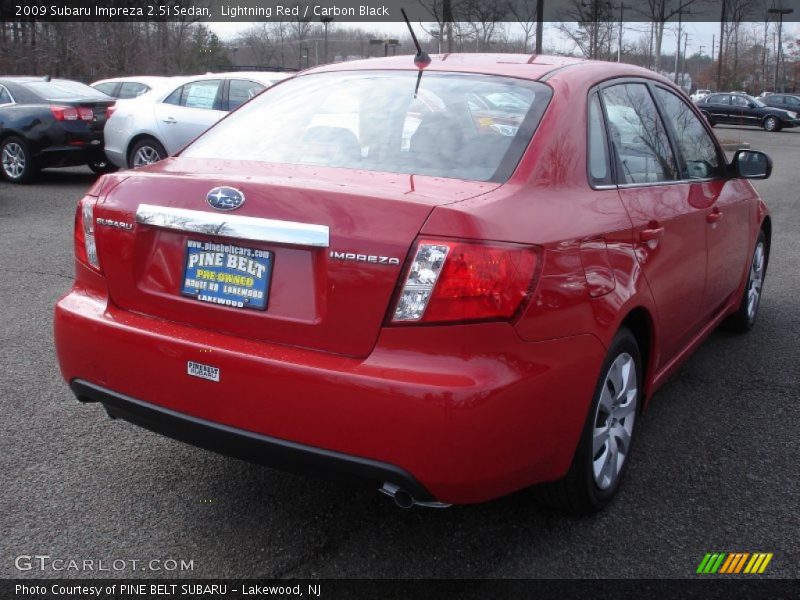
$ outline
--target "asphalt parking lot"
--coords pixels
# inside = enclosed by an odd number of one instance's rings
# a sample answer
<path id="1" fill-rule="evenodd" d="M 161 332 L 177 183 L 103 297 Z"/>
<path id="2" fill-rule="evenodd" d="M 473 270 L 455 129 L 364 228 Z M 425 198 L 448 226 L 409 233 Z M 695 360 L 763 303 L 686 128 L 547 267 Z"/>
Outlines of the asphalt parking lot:
<path id="1" fill-rule="evenodd" d="M 3 383 L 0 394 L 0 577 L 108 576 L 466 578 L 564 577 L 690 577 L 706 551 L 774 552 L 767 576 L 800 577 L 800 446 L 798 442 L 800 358 L 800 184 L 800 130 L 768 134 L 758 130 L 717 127 L 719 138 L 747 142 L 771 154 L 775 165 L 772 179 L 756 184 L 773 211 L 772 255 L 760 317 L 755 330 L 746 336 L 716 332 L 657 396 L 642 421 L 626 484 L 612 507 L 590 518 L 565 517 L 536 506 L 525 492 L 479 506 L 402 511 L 377 492 L 278 472 L 202 451 L 108 418 L 100 405 L 79 405 L 58 375 L 51 332 L 53 303 L 69 288 L 72 275 L 72 228 L 75 202 L 94 179 L 87 169 L 44 172 L 37 183 L 23 187 L 0 183 L 0 307 L 0 362 Z M 66 559 L 193 560 L 193 571 L 18 571 L 14 559 L 21 555 L 44 555 Z M 131 357 L 131 376 L 146 378 Z"/>

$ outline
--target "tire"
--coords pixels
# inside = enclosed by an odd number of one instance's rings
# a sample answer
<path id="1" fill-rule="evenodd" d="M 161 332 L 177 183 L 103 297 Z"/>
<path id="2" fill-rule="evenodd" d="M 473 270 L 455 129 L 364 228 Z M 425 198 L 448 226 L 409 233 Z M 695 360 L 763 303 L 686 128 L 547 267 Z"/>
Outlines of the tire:
<path id="1" fill-rule="evenodd" d="M 768 262 L 766 237 L 762 229 L 759 233 L 752 256 L 746 284 L 739 305 L 736 310 L 723 324 L 724 329 L 739 333 L 746 333 L 752 329 L 757 319 Z"/>
<path id="2" fill-rule="evenodd" d="M 36 167 L 27 145 L 25 141 L 15 136 L 12 136 L 4 139 L 0 145 L 0 172 L 5 180 L 14 183 L 19 184 L 28 182 L 32 179 L 36 172 Z"/>
<path id="3" fill-rule="evenodd" d="M 102 157 L 90 161 L 87 165 L 96 175 L 101 175 L 114 172 L 118 170 L 118 168 L 106 158 Z"/>
<path id="4" fill-rule="evenodd" d="M 709 125 L 710 126 L 715 128 L 716 124 L 711 118 L 709 114 L 704 111 L 701 111 L 701 112 L 705 118 Z"/>
<path id="5" fill-rule="evenodd" d="M 762 125 L 764 130 L 768 132 L 775 132 L 780 131 L 781 127 L 778 118 L 773 116 L 769 116 L 764 119 Z"/>
<path id="6" fill-rule="evenodd" d="M 642 397 L 643 368 L 638 343 L 629 329 L 622 327 L 612 342 L 601 372 L 575 454 L 572 464 L 565 477 L 561 480 L 536 486 L 533 491 L 541 503 L 563 512 L 574 514 L 591 514 L 604 508 L 614 497 L 627 470 L 630 455 L 636 432 L 635 426 Z"/>
<path id="7" fill-rule="evenodd" d="M 166 150 L 158 141 L 153 138 L 144 138 L 136 143 L 132 148 L 129 154 L 128 162 L 129 168 L 139 168 L 162 160 L 168 156 Z"/>

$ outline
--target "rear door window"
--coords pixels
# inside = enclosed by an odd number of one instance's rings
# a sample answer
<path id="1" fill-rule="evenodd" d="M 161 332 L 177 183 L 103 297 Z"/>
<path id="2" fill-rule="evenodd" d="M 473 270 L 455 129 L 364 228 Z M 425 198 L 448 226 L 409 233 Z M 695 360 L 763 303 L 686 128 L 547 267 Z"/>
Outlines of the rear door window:
<path id="1" fill-rule="evenodd" d="M 210 109 L 217 109 L 219 104 L 219 93 L 222 80 L 202 80 L 188 83 L 174 90 L 163 102 L 167 104 L 182 106 L 189 108 Z"/>
<path id="2" fill-rule="evenodd" d="M 608 128 L 617 167 L 619 183 L 631 184 L 654 183 L 676 180 L 678 176 L 678 170 L 665 129 L 646 85 L 641 83 L 625 83 L 607 87 L 602 91 L 608 122 Z"/>
<path id="3" fill-rule="evenodd" d="M 217 98 L 221 80 L 204 80 L 185 84 L 181 99 L 181 105 L 189 108 L 214 109 Z"/>

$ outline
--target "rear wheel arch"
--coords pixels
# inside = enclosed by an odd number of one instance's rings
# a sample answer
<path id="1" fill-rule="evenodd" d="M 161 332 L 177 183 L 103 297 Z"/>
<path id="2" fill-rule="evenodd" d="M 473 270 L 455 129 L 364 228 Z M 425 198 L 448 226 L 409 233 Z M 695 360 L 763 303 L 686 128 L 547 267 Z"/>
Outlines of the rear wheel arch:
<path id="1" fill-rule="evenodd" d="M 653 359 L 655 355 L 655 337 L 654 320 L 648 309 L 642 306 L 637 306 L 629 311 L 619 325 L 618 330 L 624 327 L 631 331 L 638 344 L 642 366 L 642 384 L 643 384 L 641 409 L 642 411 L 648 399 L 653 375 Z"/>
<path id="2" fill-rule="evenodd" d="M 768 214 L 764 219 L 761 224 L 760 230 L 764 232 L 765 240 L 765 250 L 766 266 L 768 267 L 770 255 L 771 244 L 772 228 L 771 218 Z"/>
<path id="3" fill-rule="evenodd" d="M 125 156 L 126 162 L 130 163 L 132 152 L 135 146 L 140 142 L 144 140 L 154 140 L 157 144 L 163 148 L 165 147 L 163 143 L 153 134 L 144 132 L 136 135 L 130 140 L 127 146 Z"/>

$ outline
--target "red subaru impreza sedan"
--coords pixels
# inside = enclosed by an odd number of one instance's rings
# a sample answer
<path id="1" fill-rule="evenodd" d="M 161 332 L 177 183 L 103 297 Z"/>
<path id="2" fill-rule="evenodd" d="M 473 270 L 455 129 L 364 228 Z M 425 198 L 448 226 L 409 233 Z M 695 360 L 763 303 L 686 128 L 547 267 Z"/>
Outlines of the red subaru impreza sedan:
<path id="1" fill-rule="evenodd" d="M 613 497 L 627 468 L 639 415 L 654 392 L 720 323 L 745 332 L 756 319 L 770 249 L 771 217 L 748 179 L 769 177 L 772 162 L 759 151 L 739 151 L 730 163 L 699 112 L 672 83 L 652 72 L 632 66 L 544 56 L 444 55 L 417 66 L 409 56 L 323 66 L 281 83 L 238 109 L 169 160 L 101 178 L 79 203 L 75 225 L 76 276 L 73 288 L 56 305 L 55 340 L 62 374 L 80 401 L 103 403 L 109 415 L 193 444 L 270 466 L 364 481 L 393 497 L 400 506 L 482 502 L 533 485 L 542 499 L 573 512 L 597 511 Z"/>

